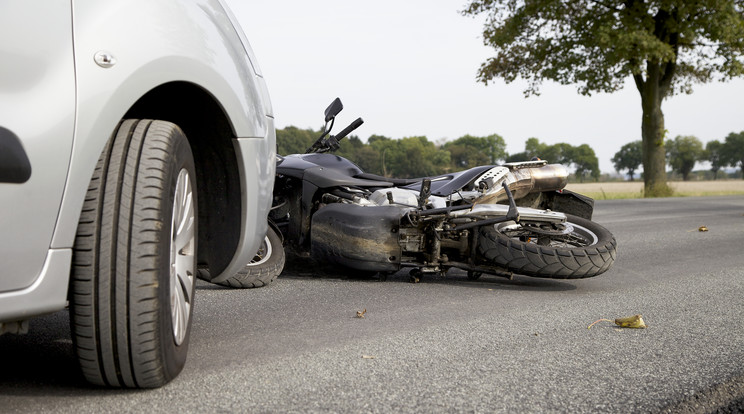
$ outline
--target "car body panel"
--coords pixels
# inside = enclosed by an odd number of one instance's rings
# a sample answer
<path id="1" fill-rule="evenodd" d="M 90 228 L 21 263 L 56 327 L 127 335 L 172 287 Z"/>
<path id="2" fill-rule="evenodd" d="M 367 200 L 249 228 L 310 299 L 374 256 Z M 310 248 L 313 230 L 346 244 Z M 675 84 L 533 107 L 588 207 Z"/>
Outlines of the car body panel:
<path id="1" fill-rule="evenodd" d="M 0 303 L 2 307 L 0 311 L 0 322 L 7 321 L 25 320 L 34 316 L 59 310 L 66 307 L 69 271 L 72 259 L 72 249 L 50 249 L 39 276 L 31 285 L 23 289 L 9 292 L 0 293 Z"/>
<path id="2" fill-rule="evenodd" d="M 44 64 L 65 73 L 54 99 L 63 101 L 65 108 L 41 106 L 11 113 L 26 116 L 22 120 L 40 131 L 38 140 L 46 142 L 50 167 L 31 147 L 26 147 L 32 166 L 32 177 L 26 184 L 14 185 L 14 194 L 5 195 L 10 184 L 0 184 L 0 201 L 16 200 L 24 190 L 32 208 L 17 218 L 20 223 L 8 228 L 3 206 L 2 225 L 3 263 L 17 233 L 22 233 L 33 216 L 43 216 L 46 238 L 33 234 L 35 263 L 15 272 L 12 280 L 4 268 L 0 280 L 0 322 L 10 320 L 11 315 L 30 315 L 44 313 L 64 306 L 71 261 L 59 259 L 62 251 L 71 254 L 81 210 L 91 176 L 102 150 L 121 119 L 140 98 L 161 85 L 172 82 L 192 83 L 205 91 L 221 106 L 233 131 L 235 151 L 240 172 L 242 195 L 240 241 L 229 265 L 222 273 L 228 277 L 252 259 L 265 234 L 274 176 L 275 134 L 271 107 L 265 83 L 256 64 L 250 60 L 250 47 L 241 34 L 235 31 L 229 12 L 218 0 L 208 0 L 188 2 L 135 0 L 121 1 L 78 0 L 33 2 L 11 0 L 0 5 L 0 11 L 14 7 L 27 10 L 37 9 L 37 15 L 5 14 L 0 21 L 24 18 L 19 27 L 31 21 L 49 24 L 46 19 L 59 18 L 58 27 L 54 40 L 54 52 Z M 33 191 L 20 188 L 45 176 L 50 181 Z M 114 59 L 107 65 L 99 65 L 96 60 L 103 52 Z M 28 249 L 30 241 L 23 241 L 14 253 L 20 256 Z M 13 106 L 12 100 L 2 96 L 0 107 Z M 4 53 L 9 42 L 0 40 L 0 53 Z M 29 25 L 29 32 L 40 31 L 40 24 Z M 5 126 L 6 111 L 0 114 L 0 126 Z M 36 301 L 21 301 L 24 292 Z M 40 292 L 54 297 L 38 300 Z M 25 135 L 16 132 L 26 146 Z M 50 94 L 49 85 L 44 85 L 44 92 Z M 51 4 L 55 13 L 46 12 Z"/>
<path id="3" fill-rule="evenodd" d="M 34 282 L 44 266 L 62 198 L 73 138 L 75 98 L 75 81 L 71 19 L 69 2 L 50 2 L 46 4 L 21 0 L 8 0 L 0 3 L 0 38 L 13 40 L 0 46 L 0 125 L 18 137 L 31 165 L 31 174 L 27 181 L 20 183 L 0 183 L 0 264 L 0 292 L 27 288 Z"/>
<path id="4" fill-rule="evenodd" d="M 70 176 L 52 248 L 69 247 L 73 241 L 85 188 L 81 183 L 87 183 L 105 143 L 100 137 L 108 137 L 116 124 L 136 100 L 155 87 L 176 80 L 194 83 L 205 89 L 221 103 L 231 122 L 237 137 L 266 138 L 268 129 L 266 114 L 260 113 L 264 105 L 259 94 L 255 93 L 262 79 L 254 73 L 237 35 L 229 36 L 228 30 L 216 30 L 213 26 L 230 24 L 218 1 L 205 2 L 199 14 L 177 2 L 155 2 L 144 0 L 117 2 L 114 8 L 107 3 L 89 0 L 79 0 L 74 2 L 76 63 L 78 78 L 78 115 Z M 95 54 L 104 49 L 118 60 L 115 66 L 107 69 L 99 67 L 94 61 Z M 151 16 L 169 16 L 167 22 L 179 22 L 175 27 L 161 27 Z M 132 32 L 130 36 L 120 36 L 122 32 Z"/>

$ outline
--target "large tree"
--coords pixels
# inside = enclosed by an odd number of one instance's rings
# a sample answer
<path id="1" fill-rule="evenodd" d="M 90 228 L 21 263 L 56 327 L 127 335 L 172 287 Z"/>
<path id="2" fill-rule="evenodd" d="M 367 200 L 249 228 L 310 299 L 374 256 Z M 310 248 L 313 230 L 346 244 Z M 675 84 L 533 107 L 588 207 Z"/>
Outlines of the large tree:
<path id="1" fill-rule="evenodd" d="M 508 83 L 520 77 L 530 82 L 525 94 L 536 94 L 542 80 L 550 80 L 565 84 L 578 84 L 579 92 L 586 95 L 596 92 L 613 92 L 622 88 L 626 79 L 631 76 L 641 96 L 643 157 L 645 196 L 667 194 L 664 141 L 665 135 L 664 116 L 661 109 L 663 100 L 677 92 L 691 92 L 692 83 L 725 80 L 744 74 L 744 3 L 740 0 L 621 0 L 471 0 L 463 14 L 472 15 L 486 13 L 488 17 L 484 30 L 484 43 L 496 49 L 496 55 L 482 64 L 477 78 L 485 84 L 495 78 L 502 78 Z"/>

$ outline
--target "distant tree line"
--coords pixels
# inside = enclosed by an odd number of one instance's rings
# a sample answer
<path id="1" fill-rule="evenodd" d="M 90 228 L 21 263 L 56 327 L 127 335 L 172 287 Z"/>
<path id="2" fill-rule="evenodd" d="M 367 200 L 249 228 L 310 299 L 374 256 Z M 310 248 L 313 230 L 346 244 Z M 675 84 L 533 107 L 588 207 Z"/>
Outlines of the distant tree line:
<path id="1" fill-rule="evenodd" d="M 379 135 L 371 135 L 365 144 L 358 136 L 352 135 L 344 139 L 335 154 L 347 158 L 355 163 L 364 171 L 388 177 L 406 178 L 438 175 L 483 165 L 491 165 L 503 162 L 523 161 L 538 157 L 552 163 L 560 163 L 575 168 L 575 179 L 583 182 L 586 179 L 597 180 L 600 175 L 598 160 L 593 149 L 587 144 L 576 146 L 564 143 L 552 144 L 541 143 L 537 138 L 529 138 L 525 144 L 525 151 L 511 155 L 507 153 L 505 140 L 497 134 L 481 137 L 466 135 L 439 145 L 430 141 L 424 136 L 407 137 L 399 139 L 395 139 Z M 310 129 L 302 129 L 292 126 L 276 130 L 278 151 L 282 155 L 304 153 L 323 132 Z"/>
<path id="2" fill-rule="evenodd" d="M 744 131 L 737 133 L 730 133 L 723 142 L 717 140 L 709 141 L 704 145 L 696 136 L 679 136 L 665 142 L 667 161 L 673 172 L 681 175 L 683 180 L 687 181 L 697 162 L 710 162 L 713 178 L 717 179 L 721 168 L 730 167 L 744 169 Z M 642 164 L 642 156 L 641 141 L 639 140 L 624 145 L 612 158 L 615 169 L 619 172 L 626 171 L 631 181 Z M 744 178 L 744 171 L 741 176 Z"/>
<path id="3" fill-rule="evenodd" d="M 575 170 L 574 176 L 578 181 L 583 182 L 587 179 L 594 181 L 598 180 L 600 176 L 600 171 L 597 157 L 593 149 L 588 144 L 582 144 L 578 146 L 573 146 L 566 143 L 548 144 L 542 143 L 536 138 L 528 138 L 525 144 L 525 151 L 507 156 L 507 162 L 528 160 L 537 157 L 553 163 L 563 164 L 567 166 L 572 166 Z"/>

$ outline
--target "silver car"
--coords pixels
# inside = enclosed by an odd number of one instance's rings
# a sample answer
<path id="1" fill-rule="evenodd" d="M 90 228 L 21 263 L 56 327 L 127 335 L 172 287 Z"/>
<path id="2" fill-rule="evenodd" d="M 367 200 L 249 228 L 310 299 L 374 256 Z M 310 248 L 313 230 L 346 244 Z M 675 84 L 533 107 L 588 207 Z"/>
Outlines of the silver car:
<path id="1" fill-rule="evenodd" d="M 224 282 L 251 261 L 265 238 L 274 175 L 275 133 L 271 105 L 263 77 L 245 37 L 225 4 L 217 0 L 44 0 L 2 0 L 0 10 L 0 332 L 24 332 L 30 318 L 69 307 L 73 338 L 84 376 L 94 384 L 118 387 L 159 387 L 175 377 L 184 365 L 188 346 L 197 272 L 216 283 Z"/>

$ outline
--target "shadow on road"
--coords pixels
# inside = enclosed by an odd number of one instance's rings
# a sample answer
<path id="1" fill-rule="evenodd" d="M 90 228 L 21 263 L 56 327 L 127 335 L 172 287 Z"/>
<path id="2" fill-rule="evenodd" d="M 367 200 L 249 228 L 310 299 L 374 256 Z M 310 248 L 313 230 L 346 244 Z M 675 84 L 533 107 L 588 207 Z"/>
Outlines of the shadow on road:
<path id="1" fill-rule="evenodd" d="M 29 333 L 21 335 L 9 334 L 0 335 L 0 398 L 7 396 L 64 396 L 72 394 L 79 395 L 95 395 L 132 392 L 127 390 L 113 390 L 93 387 L 86 382 L 81 373 L 74 352 L 69 325 L 69 312 L 66 310 L 30 320 Z M 3 406 L 0 410 L 12 408 Z"/>
<path id="2" fill-rule="evenodd" d="M 426 284 L 445 285 L 478 289 L 518 290 L 541 292 L 575 291 L 576 287 L 571 280 L 562 280 L 538 278 L 515 275 L 512 279 L 484 274 L 476 280 L 468 279 L 467 272 L 457 269 L 450 269 L 445 276 L 435 275 L 425 275 L 420 279 L 419 284 Z M 301 267 L 296 265 L 285 267 L 279 278 L 286 280 L 303 280 L 314 279 L 345 280 L 362 283 L 402 283 L 411 284 L 411 279 L 408 268 L 385 277 L 373 272 L 363 272 L 336 267 L 324 266 Z"/>

